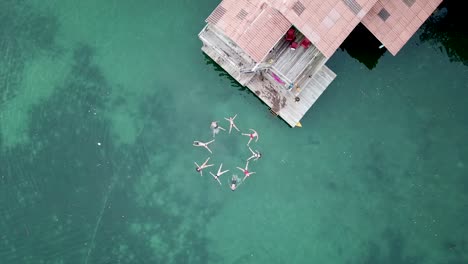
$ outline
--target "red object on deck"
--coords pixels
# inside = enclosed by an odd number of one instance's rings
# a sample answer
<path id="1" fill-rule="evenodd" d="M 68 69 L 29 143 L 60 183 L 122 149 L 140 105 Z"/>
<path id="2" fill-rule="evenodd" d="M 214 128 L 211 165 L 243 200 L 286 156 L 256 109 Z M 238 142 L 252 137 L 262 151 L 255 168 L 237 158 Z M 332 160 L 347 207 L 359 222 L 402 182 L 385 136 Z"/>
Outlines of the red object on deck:
<path id="1" fill-rule="evenodd" d="M 294 41 L 296 37 L 295 34 L 295 30 L 292 28 L 291 28 L 287 31 L 286 36 L 286 40 L 289 41 Z"/>
<path id="2" fill-rule="evenodd" d="M 292 42 L 290 48 L 291 46 L 291 49 L 295 50 L 299 45 L 297 42 Z"/>
<path id="3" fill-rule="evenodd" d="M 311 45 L 311 41 L 310 40 L 309 41 L 306 37 L 302 40 L 300 45 L 304 47 L 306 49 Z"/>

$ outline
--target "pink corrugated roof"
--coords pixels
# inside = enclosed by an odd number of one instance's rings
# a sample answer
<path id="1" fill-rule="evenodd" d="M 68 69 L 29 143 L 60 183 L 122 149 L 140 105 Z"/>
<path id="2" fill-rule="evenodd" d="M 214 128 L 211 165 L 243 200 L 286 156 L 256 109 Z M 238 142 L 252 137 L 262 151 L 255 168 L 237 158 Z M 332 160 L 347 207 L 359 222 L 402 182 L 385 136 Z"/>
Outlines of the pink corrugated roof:
<path id="1" fill-rule="evenodd" d="M 377 0 L 287 0 L 285 1 L 275 1 L 275 7 L 279 9 L 292 24 L 297 28 L 327 57 L 331 57 L 336 50 L 356 26 L 368 11 L 370 10 Z"/>
<path id="2" fill-rule="evenodd" d="M 391 54 L 395 55 L 406 43 L 417 30 L 434 11 L 443 0 L 379 0 L 364 18 L 362 22 L 377 39 L 383 44 L 384 44 Z M 386 13 L 382 9 L 386 10 L 389 16 L 386 20 L 382 19 L 382 13 Z M 378 14 L 382 12 L 380 16 Z"/>
<path id="3" fill-rule="evenodd" d="M 263 59 L 279 40 L 283 37 L 285 33 L 292 25 L 279 11 L 273 8 L 264 1 L 256 0 L 223 0 L 207 19 L 206 21 L 215 25 L 220 29 L 250 56 L 254 61 L 259 62 Z"/>
<path id="4" fill-rule="evenodd" d="M 358 23 L 362 22 L 387 48 L 394 56 L 443 0 L 223 0 L 208 18 L 207 22 L 214 24 L 243 49 L 257 62 L 263 59 L 277 42 L 293 24 L 302 33 L 327 57 L 331 57 L 336 50 L 352 31 Z M 383 7 L 388 11 L 389 16 L 385 22 L 379 15 Z"/>

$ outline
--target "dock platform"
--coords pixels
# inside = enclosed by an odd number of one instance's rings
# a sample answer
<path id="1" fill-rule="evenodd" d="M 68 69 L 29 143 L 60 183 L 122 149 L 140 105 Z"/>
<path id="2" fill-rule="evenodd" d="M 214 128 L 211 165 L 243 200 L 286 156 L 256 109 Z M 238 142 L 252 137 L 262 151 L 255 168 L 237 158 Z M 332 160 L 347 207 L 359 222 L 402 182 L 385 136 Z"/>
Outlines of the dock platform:
<path id="1" fill-rule="evenodd" d="M 303 117 L 337 75 L 325 65 L 326 59 L 313 45 L 306 49 L 301 46 L 295 50 L 291 50 L 288 43 L 284 40 L 279 41 L 262 63 L 257 63 L 251 59 L 233 42 L 212 26 L 208 25 L 200 32 L 199 36 L 203 43 L 202 50 L 243 86 L 245 86 L 255 94 L 269 107 L 271 112 L 279 116 L 292 127 L 297 126 Z"/>

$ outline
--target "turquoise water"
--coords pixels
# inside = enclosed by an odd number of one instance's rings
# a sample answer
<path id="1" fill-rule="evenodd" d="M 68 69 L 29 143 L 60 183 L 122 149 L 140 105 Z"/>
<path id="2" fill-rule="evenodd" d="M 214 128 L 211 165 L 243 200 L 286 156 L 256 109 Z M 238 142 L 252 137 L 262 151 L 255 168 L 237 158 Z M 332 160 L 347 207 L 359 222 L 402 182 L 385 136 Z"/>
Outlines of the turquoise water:
<path id="1" fill-rule="evenodd" d="M 49 0 L 45 1 L 3 0 L 0 5 L 0 191 L 0 263 L 350 263 L 468 263 L 468 146 L 468 67 L 452 60 L 435 43 L 421 42 L 416 35 L 395 58 L 386 52 L 372 71 L 340 49 L 329 61 L 328 66 L 339 75 L 302 121 L 303 129 L 290 129 L 253 95 L 236 84 L 200 51 L 201 44 L 197 36 L 211 10 L 218 4 L 217 0 L 132 2 L 120 0 L 94 1 Z M 217 135 L 211 162 L 230 170 L 220 187 L 205 170 L 203 178 L 195 172 L 193 162 L 203 162 L 208 156 L 206 150 L 190 146 L 193 140 L 210 140 L 209 123 L 237 113 L 237 126 L 244 131 L 252 127 L 260 133 L 260 141 L 251 145 L 263 152 L 263 158 L 250 164 L 253 175 L 233 193 L 227 188 L 227 179 L 250 154 L 245 145 L 247 139 L 237 133 Z"/>

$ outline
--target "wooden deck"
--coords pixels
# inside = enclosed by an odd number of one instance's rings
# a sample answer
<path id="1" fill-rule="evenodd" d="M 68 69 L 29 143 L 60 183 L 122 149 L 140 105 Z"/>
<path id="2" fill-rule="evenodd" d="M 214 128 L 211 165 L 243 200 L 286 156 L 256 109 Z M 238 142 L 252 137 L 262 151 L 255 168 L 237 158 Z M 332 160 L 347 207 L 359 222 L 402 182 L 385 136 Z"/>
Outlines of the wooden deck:
<path id="1" fill-rule="evenodd" d="M 256 74 L 246 86 L 271 108 L 271 111 L 275 113 L 288 123 L 291 127 L 295 127 L 324 91 L 336 76 L 327 66 L 323 66 L 318 72 L 309 79 L 306 86 L 302 87 L 301 91 L 298 95 L 294 92 L 283 87 L 270 78 L 268 72 L 263 72 L 260 74 Z M 296 102 L 296 97 L 300 100 Z"/>
<path id="2" fill-rule="evenodd" d="M 242 85 L 244 85 L 255 75 L 250 70 L 255 66 L 255 62 L 236 45 L 233 43 L 214 28 L 207 26 L 200 32 L 199 36 L 203 43 L 202 50 L 209 56 Z"/>
<path id="3" fill-rule="evenodd" d="M 215 61 L 242 85 L 246 86 L 262 100 L 265 104 L 269 106 L 272 112 L 278 115 L 292 127 L 295 127 L 336 76 L 329 68 L 325 66 L 326 58 L 312 45 L 307 49 L 300 47 L 293 51 L 289 49 L 289 44 L 281 39 L 263 62 L 256 65 L 238 46 L 213 27 L 207 26 L 198 34 L 203 43 L 202 50 Z M 273 73 L 282 80 L 282 84 L 273 77 Z"/>

